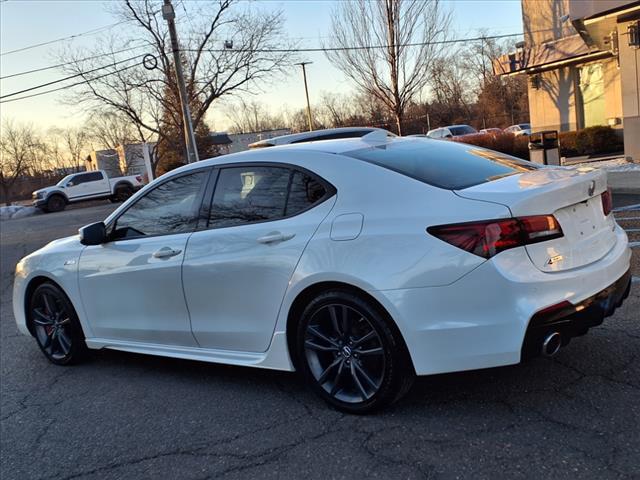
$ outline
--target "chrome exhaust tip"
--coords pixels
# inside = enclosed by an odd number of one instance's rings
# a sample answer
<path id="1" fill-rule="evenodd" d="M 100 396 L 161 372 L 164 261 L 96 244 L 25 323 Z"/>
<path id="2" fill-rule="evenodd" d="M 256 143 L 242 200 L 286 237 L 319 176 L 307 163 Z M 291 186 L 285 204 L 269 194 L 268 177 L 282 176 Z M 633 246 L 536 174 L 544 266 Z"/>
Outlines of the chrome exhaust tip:
<path id="1" fill-rule="evenodd" d="M 559 332 L 555 331 L 548 334 L 545 338 L 542 344 L 542 353 L 544 356 L 551 357 L 558 353 L 562 345 L 562 338 Z"/>

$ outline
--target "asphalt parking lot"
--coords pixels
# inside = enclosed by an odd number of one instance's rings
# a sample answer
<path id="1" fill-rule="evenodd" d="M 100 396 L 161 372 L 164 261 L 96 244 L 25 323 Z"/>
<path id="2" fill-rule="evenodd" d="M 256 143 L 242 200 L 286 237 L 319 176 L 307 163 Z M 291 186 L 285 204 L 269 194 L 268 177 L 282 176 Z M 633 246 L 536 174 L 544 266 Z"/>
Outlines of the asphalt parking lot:
<path id="1" fill-rule="evenodd" d="M 384 413 L 363 417 L 345 415 L 330 409 L 305 388 L 295 374 L 215 365 L 115 352 L 97 352 L 89 363 L 68 368 L 49 365 L 33 339 L 17 333 L 11 309 L 12 278 L 16 262 L 26 254 L 59 237 L 75 233 L 80 225 L 103 219 L 115 206 L 103 204 L 1 223 L 0 414 L 0 478 L 5 479 L 150 478 L 429 478 L 640 478 L 640 283 L 635 282 L 628 302 L 601 326 L 574 340 L 553 359 L 539 358 L 518 366 L 421 378 L 405 399 Z M 632 241 L 639 242 L 640 211 L 617 212 Z M 615 196 L 615 206 L 640 203 L 640 196 Z M 634 275 L 640 276 L 639 247 L 634 250 Z"/>

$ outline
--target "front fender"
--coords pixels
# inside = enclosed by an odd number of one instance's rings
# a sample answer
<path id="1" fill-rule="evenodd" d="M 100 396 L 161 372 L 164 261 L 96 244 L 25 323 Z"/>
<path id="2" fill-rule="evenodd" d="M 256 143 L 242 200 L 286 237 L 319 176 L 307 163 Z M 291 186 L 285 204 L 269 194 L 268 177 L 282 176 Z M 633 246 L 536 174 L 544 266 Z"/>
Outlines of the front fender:
<path id="1" fill-rule="evenodd" d="M 50 252 L 45 255 L 33 254 L 22 259 L 16 266 L 13 290 L 12 303 L 15 321 L 20 332 L 24 334 L 31 335 L 27 326 L 26 312 L 27 295 L 33 283 L 47 280 L 55 283 L 66 293 L 76 312 L 84 333 L 87 338 L 94 336 L 81 303 L 78 281 L 78 273 L 79 251 L 61 249 L 58 251 Z"/>
<path id="2" fill-rule="evenodd" d="M 67 203 L 69 203 L 69 199 L 65 192 L 61 190 L 54 190 L 47 192 L 44 198 L 45 203 L 54 195 L 59 195 L 63 197 Z"/>

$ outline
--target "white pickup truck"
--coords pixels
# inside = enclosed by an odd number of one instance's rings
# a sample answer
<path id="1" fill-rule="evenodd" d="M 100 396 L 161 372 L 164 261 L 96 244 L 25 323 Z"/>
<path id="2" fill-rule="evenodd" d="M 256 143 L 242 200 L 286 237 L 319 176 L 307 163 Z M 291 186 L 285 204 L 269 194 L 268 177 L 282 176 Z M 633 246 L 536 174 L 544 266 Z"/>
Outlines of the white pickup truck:
<path id="1" fill-rule="evenodd" d="M 33 205 L 47 212 L 63 211 L 67 204 L 86 200 L 109 199 L 114 202 L 125 200 L 137 190 L 143 186 L 143 176 L 137 175 L 109 178 L 103 170 L 95 170 L 97 171 L 83 172 L 69 175 L 60 180 L 56 185 L 33 191 Z"/>

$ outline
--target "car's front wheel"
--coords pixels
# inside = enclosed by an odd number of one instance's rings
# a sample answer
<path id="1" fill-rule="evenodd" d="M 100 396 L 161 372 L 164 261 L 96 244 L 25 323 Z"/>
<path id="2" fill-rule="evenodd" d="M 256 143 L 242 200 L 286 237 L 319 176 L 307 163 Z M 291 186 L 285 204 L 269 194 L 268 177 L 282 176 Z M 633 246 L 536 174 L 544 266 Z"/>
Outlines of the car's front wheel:
<path id="1" fill-rule="evenodd" d="M 66 202 L 64 198 L 60 195 L 54 194 L 56 195 L 51 195 L 46 204 L 46 211 L 51 213 L 52 212 L 58 212 L 64 210 L 66 206 Z"/>
<path id="2" fill-rule="evenodd" d="M 40 348 L 49 361 L 58 365 L 67 365 L 75 363 L 85 357 L 88 351 L 80 324 L 73 306 L 62 290 L 53 283 L 45 282 L 36 288 L 30 298 L 27 314 L 33 333 Z"/>
<path id="3" fill-rule="evenodd" d="M 313 390 L 330 404 L 343 411 L 351 413 L 367 413 L 381 408 L 400 398 L 411 386 L 414 374 L 409 358 L 399 333 L 392 328 L 388 319 L 369 300 L 348 291 L 336 290 L 323 293 L 311 301 L 305 309 L 298 325 L 297 340 L 297 352 L 298 366 Z"/>

